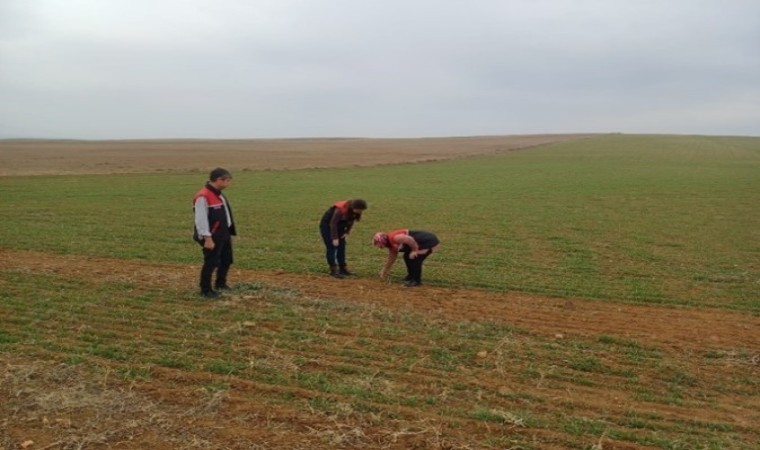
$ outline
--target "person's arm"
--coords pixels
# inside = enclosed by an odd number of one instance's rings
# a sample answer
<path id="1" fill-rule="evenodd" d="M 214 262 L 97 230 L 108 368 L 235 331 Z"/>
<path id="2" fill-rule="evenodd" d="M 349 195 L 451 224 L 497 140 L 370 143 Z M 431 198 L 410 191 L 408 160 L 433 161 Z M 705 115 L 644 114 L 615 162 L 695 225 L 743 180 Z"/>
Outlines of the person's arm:
<path id="1" fill-rule="evenodd" d="M 406 234 L 400 234 L 393 237 L 393 241 L 400 246 L 405 245 L 410 248 L 410 251 L 415 252 L 419 251 L 419 246 L 417 242 L 410 236 Z"/>
<path id="2" fill-rule="evenodd" d="M 330 227 L 331 239 L 334 247 L 338 247 L 339 243 L 340 236 L 338 234 L 338 224 L 342 217 L 342 215 L 339 208 L 336 207 L 330 220 Z"/>
<path id="3" fill-rule="evenodd" d="M 389 249 L 388 257 L 384 265 L 379 274 L 381 278 L 387 277 L 396 259 L 397 259 L 398 251 L 391 249 Z"/>
<path id="4" fill-rule="evenodd" d="M 214 245 L 208 219 L 208 204 L 206 198 L 200 195 L 196 200 L 195 205 L 195 225 L 199 238 L 203 240 L 203 247 L 209 249 L 213 249 Z"/>
<path id="5" fill-rule="evenodd" d="M 400 245 L 404 245 L 408 246 L 410 250 L 409 254 L 409 258 L 412 259 L 416 258 L 417 255 L 423 254 L 426 252 L 420 250 L 417 242 L 409 235 L 404 234 L 394 236 L 394 242 Z"/>

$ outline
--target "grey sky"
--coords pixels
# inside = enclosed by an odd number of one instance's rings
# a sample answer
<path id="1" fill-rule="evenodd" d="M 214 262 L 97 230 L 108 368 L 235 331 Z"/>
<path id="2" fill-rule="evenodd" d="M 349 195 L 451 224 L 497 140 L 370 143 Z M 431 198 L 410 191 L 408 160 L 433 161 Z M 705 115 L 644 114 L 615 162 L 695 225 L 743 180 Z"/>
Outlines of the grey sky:
<path id="1" fill-rule="evenodd" d="M 760 0 L 109 0 L 0 0 L 0 138 L 23 137 L 101 139 L 142 138 L 248 138 L 348 136 L 401 137 L 597 132 L 760 135 Z"/>

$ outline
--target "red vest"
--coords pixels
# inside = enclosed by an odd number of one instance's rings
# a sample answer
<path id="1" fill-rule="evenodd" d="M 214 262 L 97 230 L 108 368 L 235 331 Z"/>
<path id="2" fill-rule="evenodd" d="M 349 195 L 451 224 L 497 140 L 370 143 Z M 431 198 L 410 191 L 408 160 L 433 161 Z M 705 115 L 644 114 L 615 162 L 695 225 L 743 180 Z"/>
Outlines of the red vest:
<path id="1" fill-rule="evenodd" d="M 220 195 L 205 186 L 197 192 L 193 198 L 193 206 L 199 197 L 205 197 L 208 207 L 208 218 L 210 231 L 213 237 L 225 239 L 231 235 L 235 235 L 234 228 L 232 228 L 228 222 L 227 213 L 224 202 Z M 196 240 L 200 239 L 195 229 Z"/>
<path id="2" fill-rule="evenodd" d="M 206 198 L 207 202 L 209 208 L 223 206 L 223 202 L 220 196 L 215 193 L 204 186 L 201 190 L 197 192 L 193 198 L 193 206 L 196 201 L 200 196 L 204 196 Z"/>
<path id="3" fill-rule="evenodd" d="M 393 239 L 395 236 L 402 235 L 408 235 L 409 233 L 409 229 L 399 229 L 388 233 L 388 237 L 389 247 L 393 250 L 398 251 L 400 246 L 400 244 L 395 243 Z"/>
<path id="4" fill-rule="evenodd" d="M 350 211 L 349 204 L 348 206 L 348 201 L 339 201 L 334 204 L 336 208 L 340 210 L 341 215 L 345 218 L 349 215 Z"/>

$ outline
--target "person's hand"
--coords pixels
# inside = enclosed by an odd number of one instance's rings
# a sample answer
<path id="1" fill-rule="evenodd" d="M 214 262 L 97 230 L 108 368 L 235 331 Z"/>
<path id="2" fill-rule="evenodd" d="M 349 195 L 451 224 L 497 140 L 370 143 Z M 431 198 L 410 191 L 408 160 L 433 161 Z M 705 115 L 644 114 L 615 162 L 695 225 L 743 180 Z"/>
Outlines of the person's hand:
<path id="1" fill-rule="evenodd" d="M 215 248 L 215 244 L 212 238 L 210 237 L 205 237 L 203 247 L 208 250 L 212 250 Z"/>
<path id="2" fill-rule="evenodd" d="M 379 273 L 380 278 L 384 278 L 383 279 L 387 277 L 387 271 L 384 269 L 382 269 Z"/>
<path id="3" fill-rule="evenodd" d="M 339 245 L 339 239 L 333 239 L 332 241 L 332 245 L 335 247 L 338 247 Z"/>
<path id="4" fill-rule="evenodd" d="M 409 258 L 411 259 L 415 259 L 418 256 L 419 252 L 417 251 L 411 251 L 409 254 Z"/>

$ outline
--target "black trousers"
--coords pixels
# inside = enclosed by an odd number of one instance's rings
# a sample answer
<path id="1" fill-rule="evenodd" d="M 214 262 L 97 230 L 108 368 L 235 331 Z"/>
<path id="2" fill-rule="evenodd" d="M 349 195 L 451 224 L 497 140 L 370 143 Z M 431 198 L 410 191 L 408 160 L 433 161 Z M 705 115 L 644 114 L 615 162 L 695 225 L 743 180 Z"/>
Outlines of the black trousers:
<path id="1" fill-rule="evenodd" d="M 326 249 L 325 254 L 326 259 L 329 266 L 332 267 L 336 265 L 336 259 L 339 266 L 346 267 L 346 241 L 345 237 L 339 239 L 339 244 L 336 248 L 332 243 L 331 234 L 329 223 L 324 221 L 320 223 L 320 232 Z M 339 234 L 345 234 L 345 227 L 339 225 Z"/>
<path id="2" fill-rule="evenodd" d="M 412 260 L 409 256 L 410 252 L 404 252 L 403 255 L 407 270 L 407 274 L 406 281 L 412 281 L 421 282 L 422 272 L 422 265 L 425 259 L 429 256 L 431 252 L 428 252 L 423 255 L 417 255 L 417 257 Z"/>
<path id="3" fill-rule="evenodd" d="M 201 270 L 200 279 L 200 288 L 203 293 L 212 290 L 212 274 L 216 271 L 216 287 L 227 285 L 227 274 L 233 262 L 233 251 L 231 239 L 221 239 L 223 240 L 214 239 L 215 246 L 213 250 L 203 249 L 203 258 L 204 262 Z"/>

